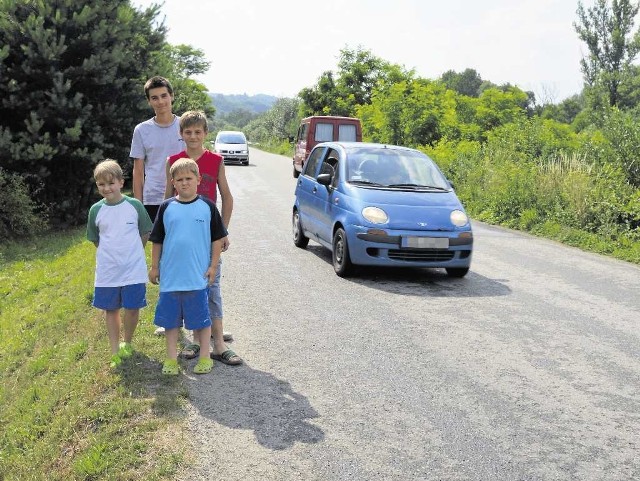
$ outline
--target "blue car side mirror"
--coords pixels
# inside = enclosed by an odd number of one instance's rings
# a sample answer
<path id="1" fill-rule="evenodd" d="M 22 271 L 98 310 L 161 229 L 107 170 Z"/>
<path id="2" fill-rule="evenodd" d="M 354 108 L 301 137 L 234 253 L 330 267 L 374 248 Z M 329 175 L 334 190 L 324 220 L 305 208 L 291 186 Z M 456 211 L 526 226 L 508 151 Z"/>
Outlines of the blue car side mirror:
<path id="1" fill-rule="evenodd" d="M 319 184 L 329 186 L 331 183 L 331 174 L 325 173 L 321 174 L 319 174 L 316 179 Z"/>

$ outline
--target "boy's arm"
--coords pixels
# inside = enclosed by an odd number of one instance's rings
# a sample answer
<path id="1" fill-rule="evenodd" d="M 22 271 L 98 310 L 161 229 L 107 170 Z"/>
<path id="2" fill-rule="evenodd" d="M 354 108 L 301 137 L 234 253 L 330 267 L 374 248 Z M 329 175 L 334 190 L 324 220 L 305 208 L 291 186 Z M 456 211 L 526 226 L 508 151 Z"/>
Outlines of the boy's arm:
<path id="1" fill-rule="evenodd" d="M 217 181 L 221 200 L 221 215 L 225 228 L 228 229 L 233 208 L 233 197 L 227 180 L 224 165 L 224 161 L 220 164 Z M 230 244 L 228 236 L 222 239 L 222 246 L 221 251 L 224 252 L 229 248 Z"/>
<path id="2" fill-rule="evenodd" d="M 135 198 L 143 202 L 144 171 L 144 159 L 135 158 L 133 162 L 133 194 Z"/>
<path id="3" fill-rule="evenodd" d="M 149 271 L 149 279 L 152 284 L 158 284 L 160 280 L 160 276 L 159 263 L 161 255 L 163 245 L 158 243 L 152 243 L 152 255 L 151 268 Z"/>
<path id="4" fill-rule="evenodd" d="M 165 164 L 166 174 L 166 184 L 164 198 L 167 199 L 173 196 L 174 194 L 174 188 L 171 182 L 170 171 L 170 166 L 169 159 L 168 157 Z"/>
<path id="5" fill-rule="evenodd" d="M 212 243 L 211 250 L 212 254 L 211 259 L 211 263 L 206 272 L 204 277 L 208 278 L 208 284 L 211 285 L 214 283 L 215 279 L 221 252 L 222 250 L 222 242 L 224 238 L 216 240 Z"/>
<path id="6" fill-rule="evenodd" d="M 221 206 L 221 214 L 223 223 L 226 229 L 228 230 L 233 208 L 233 198 L 226 176 L 224 163 L 221 163 L 219 169 L 217 181 L 222 205 Z"/>

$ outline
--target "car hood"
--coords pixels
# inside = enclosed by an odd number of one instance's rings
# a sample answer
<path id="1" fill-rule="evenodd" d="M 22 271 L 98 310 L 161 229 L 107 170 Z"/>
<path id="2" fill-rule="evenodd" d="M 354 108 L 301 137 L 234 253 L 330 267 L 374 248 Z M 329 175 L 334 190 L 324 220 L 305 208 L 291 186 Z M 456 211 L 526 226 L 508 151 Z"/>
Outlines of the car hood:
<path id="1" fill-rule="evenodd" d="M 431 231 L 435 230 L 446 231 L 460 230 L 451 223 L 450 216 L 451 211 L 456 209 L 465 210 L 454 192 L 427 192 L 390 190 L 359 188 L 354 188 L 354 193 L 359 199 L 362 208 L 369 206 L 379 207 L 387 213 L 389 220 L 385 227 L 396 230 L 420 230 Z"/>

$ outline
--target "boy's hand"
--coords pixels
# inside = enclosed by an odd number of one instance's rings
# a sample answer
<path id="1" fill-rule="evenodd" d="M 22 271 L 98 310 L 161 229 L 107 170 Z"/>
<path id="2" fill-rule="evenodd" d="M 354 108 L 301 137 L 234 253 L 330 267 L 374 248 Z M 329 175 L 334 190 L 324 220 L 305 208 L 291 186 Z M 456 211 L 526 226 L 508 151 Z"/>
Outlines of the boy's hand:
<path id="1" fill-rule="evenodd" d="M 224 252 L 228 249 L 230 245 L 230 241 L 228 236 L 225 237 L 221 239 L 222 245 L 221 249 L 223 253 Z"/>
<path id="2" fill-rule="evenodd" d="M 208 285 L 213 285 L 215 279 L 217 268 L 217 266 L 209 266 L 204 276 L 204 277 L 208 279 Z"/>
<path id="3" fill-rule="evenodd" d="M 152 267 L 149 271 L 149 272 L 148 276 L 151 283 L 156 285 L 159 284 L 160 275 L 159 274 L 159 268 L 155 267 Z"/>

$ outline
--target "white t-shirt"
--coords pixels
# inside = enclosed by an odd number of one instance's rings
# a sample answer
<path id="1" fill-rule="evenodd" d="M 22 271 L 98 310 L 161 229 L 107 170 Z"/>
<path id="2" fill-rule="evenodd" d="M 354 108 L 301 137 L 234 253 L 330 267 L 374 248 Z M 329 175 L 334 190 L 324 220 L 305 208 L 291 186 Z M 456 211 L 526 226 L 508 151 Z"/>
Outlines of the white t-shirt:
<path id="1" fill-rule="evenodd" d="M 180 118 L 175 115 L 173 123 L 167 126 L 161 126 L 152 118 L 137 125 L 134 130 L 131 146 L 130 157 L 137 159 L 144 159 L 144 173 L 143 204 L 148 205 L 160 205 L 164 200 L 166 184 L 166 161 L 168 157 L 185 150 L 185 145 L 180 135 L 179 123 Z"/>
<path id="2" fill-rule="evenodd" d="M 87 240 L 98 243 L 96 256 L 95 287 L 119 287 L 147 282 L 148 278 L 145 252 L 140 237 L 151 232 L 152 222 L 142 203 L 135 199 L 124 195 L 122 200 L 116 204 L 110 205 L 103 199 L 92 206 L 89 212 L 87 227 Z"/>

